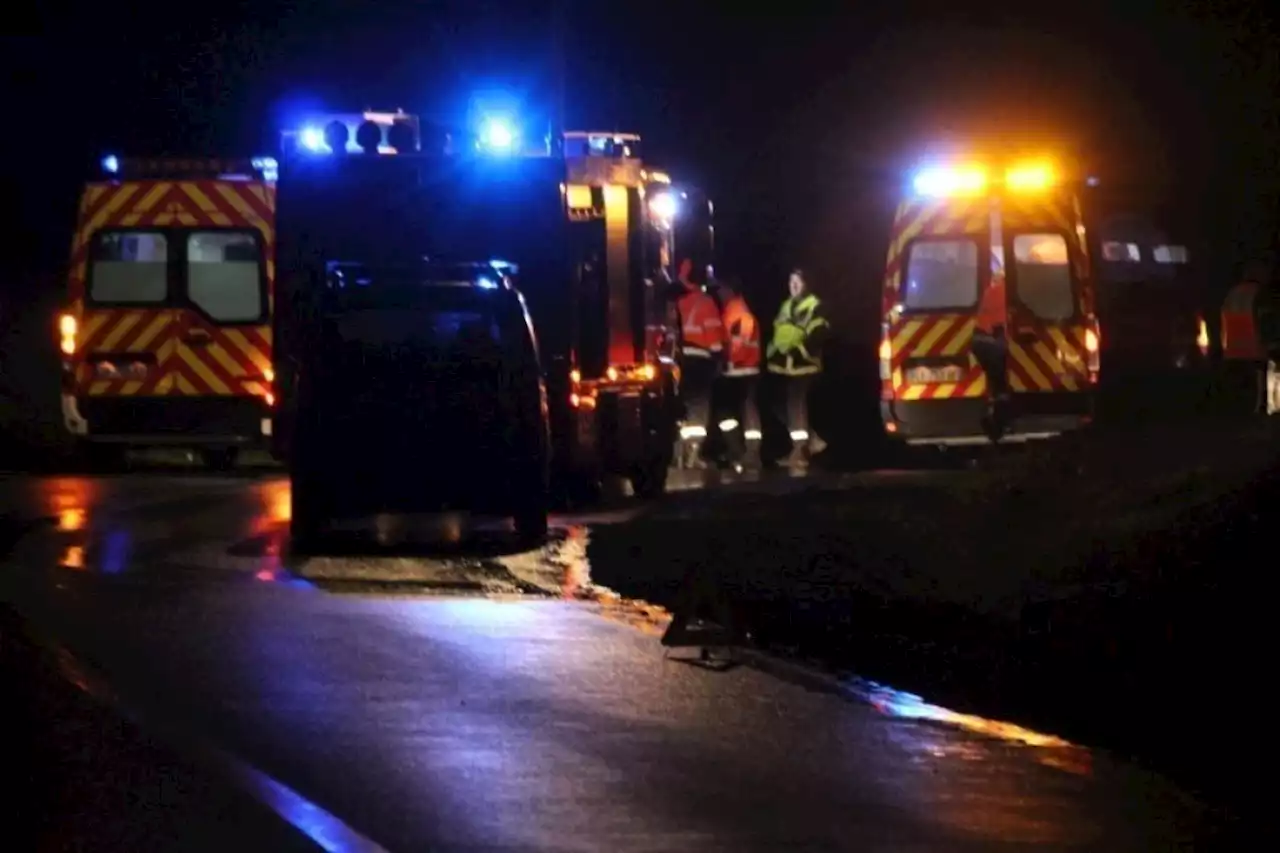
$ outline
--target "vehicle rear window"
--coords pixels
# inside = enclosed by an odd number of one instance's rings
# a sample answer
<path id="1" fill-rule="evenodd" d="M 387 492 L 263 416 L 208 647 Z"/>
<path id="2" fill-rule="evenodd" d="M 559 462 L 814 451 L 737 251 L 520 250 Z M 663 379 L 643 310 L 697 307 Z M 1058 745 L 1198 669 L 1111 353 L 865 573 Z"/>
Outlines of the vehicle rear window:
<path id="1" fill-rule="evenodd" d="M 974 240 L 922 240 L 912 244 L 909 250 L 902 300 L 905 310 L 925 311 L 971 307 L 977 303 L 979 286 L 979 247 Z"/>
<path id="2" fill-rule="evenodd" d="M 1153 250 L 1153 258 L 1156 263 L 1167 264 L 1186 264 L 1189 259 L 1187 247 L 1179 245 L 1156 245 Z"/>
<path id="3" fill-rule="evenodd" d="M 219 322 L 251 322 L 261 320 L 264 312 L 263 298 L 264 280 L 260 242 L 256 234 L 245 232 L 204 231 L 187 234 L 187 290 L 189 299 L 212 319 Z"/>
<path id="4" fill-rule="evenodd" d="M 89 299 L 94 302 L 112 304 L 146 304 L 161 303 L 166 300 L 168 288 L 168 243 L 165 234 L 158 232 L 133 231 L 129 232 L 100 232 L 94 236 L 89 274 Z"/>
<path id="5" fill-rule="evenodd" d="M 1017 299 L 1039 319 L 1051 321 L 1065 320 L 1075 315 L 1076 309 L 1072 267 L 1067 242 L 1061 234 L 1045 233 L 1041 234 L 1021 234 L 1013 237 L 1014 273 L 1013 278 Z"/>
<path id="6" fill-rule="evenodd" d="M 1138 244 L 1113 241 L 1107 241 L 1102 244 L 1102 253 L 1104 261 L 1118 263 L 1137 263 L 1141 261 L 1141 252 Z"/>

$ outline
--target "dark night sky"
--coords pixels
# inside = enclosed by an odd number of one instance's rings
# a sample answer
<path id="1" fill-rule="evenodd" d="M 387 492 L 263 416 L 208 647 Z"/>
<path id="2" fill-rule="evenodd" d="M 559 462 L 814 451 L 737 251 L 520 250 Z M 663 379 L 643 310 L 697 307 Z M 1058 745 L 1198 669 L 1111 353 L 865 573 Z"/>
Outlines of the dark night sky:
<path id="1" fill-rule="evenodd" d="M 830 281 L 866 268 L 883 252 L 882 189 L 893 185 L 927 144 L 947 136 L 1027 137 L 1091 158 L 1102 173 L 1174 184 L 1187 209 L 1215 212 L 1197 224 L 1226 255 L 1254 250 L 1275 228 L 1280 128 L 1278 51 L 1266 4 L 1189 2 L 1163 14 L 1052 3 L 1042 15 L 1002 12 L 993 4 L 811 2 L 788 4 L 785 17 L 773 6 L 665 0 L 629 4 L 564 1 L 569 10 L 568 123 L 639 130 L 651 155 L 715 193 L 728 259 L 748 278 L 774 276 L 776 266 L 803 259 Z M 26 270 L 55 270 L 68 238 L 76 184 L 100 151 L 253 153 L 269 146 L 291 107 L 399 107 L 443 119 L 458 117 L 471 91 L 500 88 L 518 93 L 534 110 L 549 93 L 550 2 L 260 2 L 95 4 L 49 1 L 38 5 L 32 22 L 10 22 L 3 49 L 9 113 L 19 131 L 5 134 L 5 205 L 9 210 L 6 254 Z M 851 232 L 867 235 L 859 258 L 842 258 Z"/>

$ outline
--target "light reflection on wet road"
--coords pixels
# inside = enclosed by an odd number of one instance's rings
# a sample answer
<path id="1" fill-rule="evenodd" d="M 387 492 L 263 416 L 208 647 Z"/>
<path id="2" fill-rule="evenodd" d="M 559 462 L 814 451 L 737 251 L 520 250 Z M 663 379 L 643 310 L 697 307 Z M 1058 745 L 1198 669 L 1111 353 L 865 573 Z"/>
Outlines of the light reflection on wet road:
<path id="1" fill-rule="evenodd" d="M 390 849 L 702 850 L 853 849 L 1167 849 L 1196 819 L 1196 808 L 1173 790 L 1139 771 L 1042 733 L 954 712 L 868 681 L 845 685 L 860 703 L 812 691 L 746 667 L 720 673 L 666 659 L 653 636 L 666 625 L 667 613 L 592 588 L 587 548 L 592 524 L 625 522 L 637 506 L 557 520 L 553 542 L 538 552 L 425 555 L 412 549 L 292 562 L 287 553 L 289 483 L 279 476 L 232 478 L 152 474 L 129 477 L 0 480 L 0 506 L 52 519 L 51 529 L 24 539 L 1 578 L 7 589 L 91 657 L 134 701 L 183 713 L 237 753 L 321 804 Z M 389 578 L 451 594 L 427 599 L 329 595 L 299 576 L 327 585 L 336 579 Z M 786 489 L 775 480 L 745 489 Z"/>

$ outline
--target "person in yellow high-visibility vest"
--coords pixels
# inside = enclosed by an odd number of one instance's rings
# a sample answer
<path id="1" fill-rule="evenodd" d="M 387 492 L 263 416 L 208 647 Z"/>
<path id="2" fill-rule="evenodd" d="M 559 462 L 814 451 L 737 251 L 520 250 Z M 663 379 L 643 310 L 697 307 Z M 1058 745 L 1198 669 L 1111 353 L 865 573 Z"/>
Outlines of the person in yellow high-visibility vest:
<path id="1" fill-rule="evenodd" d="M 809 290 L 802 271 L 797 269 L 791 273 L 788 284 L 789 296 L 782 304 L 774 321 L 772 338 L 766 350 L 767 372 L 780 379 L 784 387 L 774 395 L 774 409 L 776 418 L 786 425 L 792 444 L 792 460 L 799 462 L 814 454 L 821 453 L 826 445 L 810 426 L 808 415 L 808 397 L 812 381 L 822 370 L 822 345 L 830 326 L 821 313 L 820 301 Z M 764 454 L 762 448 L 762 461 L 775 463 L 779 460 L 772 454 Z"/>

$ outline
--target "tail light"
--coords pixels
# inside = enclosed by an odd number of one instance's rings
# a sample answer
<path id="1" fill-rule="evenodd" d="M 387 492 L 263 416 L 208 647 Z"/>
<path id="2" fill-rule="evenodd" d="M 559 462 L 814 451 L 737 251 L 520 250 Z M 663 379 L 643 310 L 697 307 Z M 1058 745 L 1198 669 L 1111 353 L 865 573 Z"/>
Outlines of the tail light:
<path id="1" fill-rule="evenodd" d="M 1202 314 L 1198 318 L 1198 327 L 1196 340 L 1196 344 L 1201 356 L 1206 357 L 1209 355 L 1210 343 L 1207 324 Z"/>
<path id="2" fill-rule="evenodd" d="M 878 348 L 878 353 L 880 388 L 880 400 L 885 401 L 893 400 L 894 394 L 892 379 L 892 345 L 890 337 L 890 327 L 887 323 L 882 325 L 882 338 Z"/>
<path id="3" fill-rule="evenodd" d="M 569 405 L 576 409 L 595 409 L 596 401 L 594 389 L 582 387 L 581 373 L 578 369 L 572 369 L 569 374 L 570 382 Z"/>
<path id="4" fill-rule="evenodd" d="M 71 356 L 75 354 L 77 347 L 78 321 L 73 314 L 62 314 L 59 319 L 60 349 L 64 355 Z"/>
<path id="5" fill-rule="evenodd" d="M 1087 361 L 1087 367 L 1090 373 L 1091 380 L 1096 382 L 1100 366 L 1100 331 L 1097 324 L 1095 320 L 1086 330 L 1085 337 L 1085 345 Z"/>

